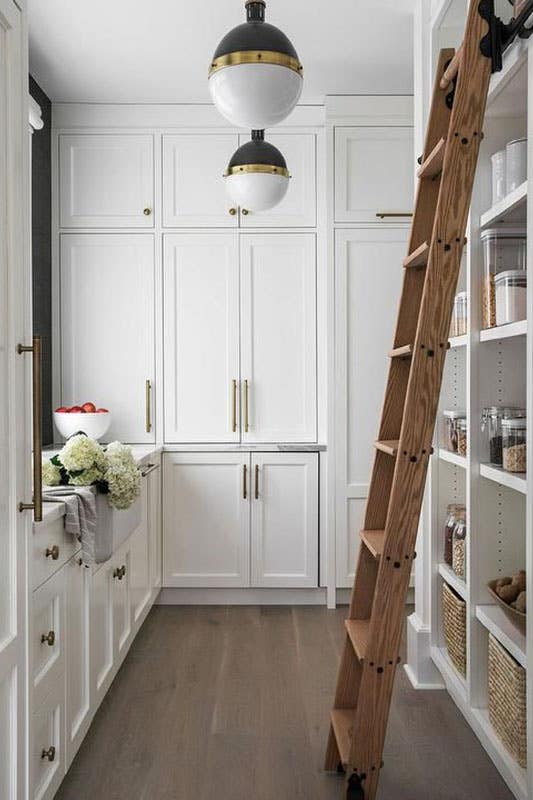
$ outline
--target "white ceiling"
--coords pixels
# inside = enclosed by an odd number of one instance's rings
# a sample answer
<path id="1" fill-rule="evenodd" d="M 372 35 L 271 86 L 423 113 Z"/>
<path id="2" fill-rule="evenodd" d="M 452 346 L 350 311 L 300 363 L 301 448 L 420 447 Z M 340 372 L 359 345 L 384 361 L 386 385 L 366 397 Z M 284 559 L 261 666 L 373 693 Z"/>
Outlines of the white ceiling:
<path id="1" fill-rule="evenodd" d="M 83 3 L 70 0 L 29 0 L 30 72 L 53 102 L 208 102 L 207 69 L 212 53 L 222 36 L 245 18 L 243 0 L 95 0 Z M 267 20 L 281 28 L 293 41 L 304 67 L 303 103 L 321 103 L 325 94 L 412 93 L 412 0 L 267 0 Z"/>

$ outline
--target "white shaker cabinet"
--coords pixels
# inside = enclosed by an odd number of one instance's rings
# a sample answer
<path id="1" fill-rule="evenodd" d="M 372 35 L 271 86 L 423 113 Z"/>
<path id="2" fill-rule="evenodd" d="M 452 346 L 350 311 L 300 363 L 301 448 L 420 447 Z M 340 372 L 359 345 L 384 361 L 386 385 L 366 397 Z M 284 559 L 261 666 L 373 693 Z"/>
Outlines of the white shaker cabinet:
<path id="1" fill-rule="evenodd" d="M 316 264 L 314 234 L 246 234 L 241 237 L 241 389 L 243 442 L 313 442 L 317 437 L 316 380 Z"/>
<path id="2" fill-rule="evenodd" d="M 148 499 L 147 495 L 148 489 L 146 478 L 143 478 L 141 491 L 142 513 L 141 523 L 131 536 L 129 544 L 130 554 L 130 581 L 132 625 L 135 626 L 148 606 L 151 598 L 151 587 L 150 540 L 148 534 Z"/>
<path id="3" fill-rule="evenodd" d="M 414 168 L 413 127 L 390 126 L 376 127 L 335 127 L 335 221 L 389 224 L 393 222 L 410 222 L 407 214 L 413 211 L 413 174 Z M 390 214 L 405 214 L 399 217 Z"/>
<path id="4" fill-rule="evenodd" d="M 183 134 L 163 136 L 163 223 L 165 227 L 237 227 L 239 223 L 238 209 L 228 202 L 223 174 L 233 154 L 240 144 L 238 134 L 207 134 Z"/>
<path id="5" fill-rule="evenodd" d="M 91 401 L 110 410 L 112 414 L 112 424 L 106 436 L 107 441 L 118 440 L 133 443 L 151 443 L 156 440 L 151 411 L 154 406 L 153 385 L 155 353 L 154 332 L 154 243 L 151 234 L 66 234 L 61 237 L 60 283 L 61 287 L 61 401 L 65 406 Z"/>
<path id="6" fill-rule="evenodd" d="M 161 586 L 162 578 L 161 573 L 162 569 L 161 512 L 161 468 L 160 457 L 158 457 L 158 461 L 150 466 L 146 476 L 147 486 L 147 511 L 149 546 L 150 568 L 150 581 L 151 589 L 157 592 Z"/>
<path id="7" fill-rule="evenodd" d="M 231 233 L 210 234 L 179 234 L 164 236 L 164 304 L 165 440 L 172 442 L 239 442 L 238 399 L 239 357 L 239 266 L 237 236 Z"/>
<path id="8" fill-rule="evenodd" d="M 97 707 L 108 689 L 113 672 L 114 663 L 113 640 L 113 562 L 109 561 L 100 566 L 98 571 L 94 572 L 92 579 L 90 618 L 91 648 L 90 668 L 91 678 L 91 693 L 92 701 Z"/>
<path id="9" fill-rule="evenodd" d="M 100 228 L 104 227 L 139 228 L 153 228 L 154 184 L 154 166 L 153 137 L 149 135 L 109 134 L 84 134 L 60 135 L 59 142 L 60 223 L 62 228 Z"/>
<path id="10" fill-rule="evenodd" d="M 65 578 L 66 651 L 66 763 L 68 768 L 88 729 L 91 720 L 90 675 L 90 570 L 81 563 L 79 554 L 70 559 L 63 569 Z"/>
<path id="11" fill-rule="evenodd" d="M 250 473 L 249 453 L 169 453 L 164 455 L 163 490 L 163 585 L 182 587 L 241 587 L 249 585 Z"/>

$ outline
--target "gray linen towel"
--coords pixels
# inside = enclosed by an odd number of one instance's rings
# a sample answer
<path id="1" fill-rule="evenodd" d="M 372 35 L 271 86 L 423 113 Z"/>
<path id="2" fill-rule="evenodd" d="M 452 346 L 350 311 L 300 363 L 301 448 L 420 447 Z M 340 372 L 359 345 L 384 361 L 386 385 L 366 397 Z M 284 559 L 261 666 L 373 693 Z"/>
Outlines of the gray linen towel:
<path id="1" fill-rule="evenodd" d="M 47 489 L 43 499 L 50 502 L 62 502 L 66 505 L 65 530 L 76 537 L 81 542 L 82 550 L 82 558 L 84 565 L 89 566 L 96 562 L 95 547 L 96 523 L 97 519 L 95 494 L 87 487 L 69 487 L 65 486 L 57 489 Z"/>

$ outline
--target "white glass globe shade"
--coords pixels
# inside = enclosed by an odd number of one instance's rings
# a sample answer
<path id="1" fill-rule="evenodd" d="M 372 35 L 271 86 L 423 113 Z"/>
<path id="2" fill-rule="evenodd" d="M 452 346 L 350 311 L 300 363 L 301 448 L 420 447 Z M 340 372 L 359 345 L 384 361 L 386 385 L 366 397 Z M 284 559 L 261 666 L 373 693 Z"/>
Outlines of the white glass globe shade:
<path id="1" fill-rule="evenodd" d="M 272 208 L 281 202 L 287 192 L 289 181 L 287 176 L 264 173 L 231 174 L 225 178 L 227 193 L 231 203 L 249 211 L 263 211 Z"/>
<path id="2" fill-rule="evenodd" d="M 291 68 L 279 65 L 266 63 L 260 64 L 253 63 L 230 66 L 214 71 L 209 78 L 209 87 L 212 99 L 219 112 L 233 125 L 254 130 L 261 130 L 275 126 L 284 120 L 296 106 L 302 90 L 303 80 L 300 74 Z"/>

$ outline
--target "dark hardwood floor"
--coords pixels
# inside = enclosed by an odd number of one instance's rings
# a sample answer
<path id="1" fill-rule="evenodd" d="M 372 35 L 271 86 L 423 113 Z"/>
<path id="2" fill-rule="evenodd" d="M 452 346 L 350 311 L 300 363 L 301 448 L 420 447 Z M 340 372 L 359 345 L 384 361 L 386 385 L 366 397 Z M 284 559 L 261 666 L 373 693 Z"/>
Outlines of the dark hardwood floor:
<path id="1" fill-rule="evenodd" d="M 62 800 L 342 800 L 342 783 L 338 777 L 321 771 L 346 609 L 331 611 L 319 607 L 157 607 L 153 608 L 95 718 L 89 732 L 56 797 Z M 510 800 L 512 795 L 450 698 L 442 691 L 414 692 L 400 667 L 397 677 L 379 794 L 380 800 Z"/>

